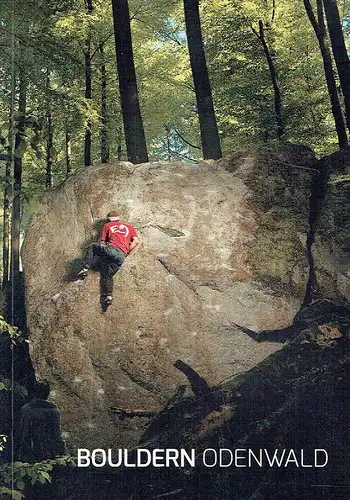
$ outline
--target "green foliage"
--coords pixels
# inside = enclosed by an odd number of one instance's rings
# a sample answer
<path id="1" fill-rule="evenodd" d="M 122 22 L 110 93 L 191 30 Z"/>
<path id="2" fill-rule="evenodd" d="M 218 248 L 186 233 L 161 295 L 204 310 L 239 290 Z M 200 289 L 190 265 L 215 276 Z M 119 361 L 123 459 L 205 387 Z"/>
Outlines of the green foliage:
<path id="1" fill-rule="evenodd" d="M 93 10 L 90 14 L 81 0 L 38 0 L 3 0 L 0 18 L 0 42 L 2 48 L 0 98 L 0 154 L 7 155 L 20 120 L 25 120 L 24 139 L 13 155 L 23 160 L 21 199 L 24 203 L 23 228 L 34 205 L 47 188 L 45 175 L 47 155 L 47 114 L 51 113 L 53 130 L 53 147 L 49 150 L 53 160 L 53 185 L 57 185 L 67 178 L 67 137 L 70 138 L 70 168 L 73 172 L 83 167 L 85 129 L 87 121 L 91 122 L 93 144 L 92 153 L 94 164 L 100 160 L 101 104 L 101 64 L 105 63 L 107 96 L 107 127 L 111 160 L 126 159 L 116 66 L 111 2 L 92 0 Z M 276 140 L 276 124 L 273 89 L 267 62 L 258 32 L 259 21 L 263 22 L 267 44 L 277 70 L 282 102 L 282 112 L 286 132 L 284 140 L 308 145 L 321 155 L 337 149 L 337 139 L 326 86 L 322 61 L 317 42 L 301 0 L 201 0 L 200 8 L 204 42 L 222 146 L 224 154 L 255 144 L 266 144 Z M 201 158 L 199 126 L 185 31 L 182 0 L 155 0 L 149 1 L 129 0 L 135 61 L 143 120 L 151 159 L 195 161 Z M 27 81 L 27 108 L 25 116 L 18 112 L 19 73 L 25 74 Z M 90 49 L 92 72 L 92 99 L 85 99 L 85 55 Z M 339 3 L 347 45 L 349 41 L 350 1 Z M 0 175 L 4 187 L 11 197 L 13 178 L 2 171 Z M 12 130 L 8 123 L 12 114 Z"/>
<path id="2" fill-rule="evenodd" d="M 7 440 L 7 436 L 1 434 L 0 437 L 0 452 L 4 451 L 6 442 Z"/>
<path id="3" fill-rule="evenodd" d="M 24 336 L 22 332 L 16 327 L 11 325 L 4 320 L 3 316 L 0 315 L 0 334 L 7 335 L 11 338 L 11 343 L 15 345 L 24 342 L 28 342 L 28 341 Z"/>
<path id="4" fill-rule="evenodd" d="M 200 4 L 205 47 L 222 141 L 226 152 L 258 142 L 273 140 L 276 136 L 272 86 L 262 45 L 254 32 L 258 30 L 258 21 L 263 20 L 267 41 L 277 68 L 282 97 L 283 115 L 289 140 L 308 144 L 322 154 L 336 148 L 336 138 L 318 45 L 300 0 L 202 0 Z M 23 158 L 25 165 L 23 182 L 30 196 L 39 196 L 45 188 L 45 118 L 49 104 L 53 116 L 54 138 L 54 183 L 58 185 L 66 176 L 65 133 L 69 132 L 72 139 L 72 171 L 82 167 L 85 124 L 88 119 L 92 124 L 94 161 L 100 157 L 100 85 L 101 45 L 104 50 L 107 78 L 108 131 L 112 156 L 116 157 L 117 147 L 122 148 L 122 160 L 125 154 L 115 57 L 112 15 L 110 2 L 93 0 L 93 12 L 87 13 L 83 3 L 76 0 L 36 2 L 35 8 L 30 0 L 14 1 L 14 35 L 12 39 L 12 0 L 5 0 L 2 15 L 3 28 L 0 35 L 4 46 L 15 51 L 15 77 L 19 76 L 19 66 L 24 67 L 29 79 L 25 140 L 15 155 Z M 183 5 L 181 0 L 156 0 L 149 2 L 130 1 L 134 51 L 142 111 L 150 154 L 153 159 L 167 157 L 167 130 L 177 130 L 191 144 L 200 145 L 198 121 L 184 26 Z M 1 120 L 0 143 L 4 149 L 7 145 L 9 103 L 11 78 L 7 76 L 0 92 L 3 114 Z M 84 59 L 88 43 L 92 60 L 93 99 L 89 100 L 84 97 L 85 74 Z M 201 152 L 181 141 L 186 157 L 198 158 Z M 2 65 L 4 71 L 11 75 L 11 58 L 5 54 Z M 341 13 L 346 22 L 349 16 L 349 2 L 343 2 Z M 45 79 L 50 70 L 50 87 Z M 20 23 L 24 15 L 27 23 Z M 345 33 L 349 28 L 345 21 Z M 21 119 L 17 112 L 15 119 Z"/>
<path id="5" fill-rule="evenodd" d="M 35 463 L 29 463 L 15 462 L 12 464 L 7 464 L 0 466 L 0 477 L 5 487 L 0 487 L 0 495 L 10 495 L 11 498 L 18 499 L 24 498 L 23 490 L 28 486 L 38 484 L 52 483 L 52 474 L 55 467 L 76 466 L 76 458 L 69 456 L 64 456 L 55 459 L 47 460 Z M 13 481 L 14 487 L 13 496 L 11 496 L 12 491 L 11 487 Z"/>

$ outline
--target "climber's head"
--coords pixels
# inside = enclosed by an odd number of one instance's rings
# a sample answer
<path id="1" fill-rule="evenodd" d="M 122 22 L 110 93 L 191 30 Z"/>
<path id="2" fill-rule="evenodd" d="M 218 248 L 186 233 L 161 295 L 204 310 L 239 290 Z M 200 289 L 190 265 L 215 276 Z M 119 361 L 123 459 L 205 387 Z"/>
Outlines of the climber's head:
<path id="1" fill-rule="evenodd" d="M 120 219 L 119 213 L 115 211 L 110 211 L 107 215 L 107 219 L 110 221 L 116 221 Z"/>
<path id="2" fill-rule="evenodd" d="M 37 381 L 34 387 L 34 393 L 36 398 L 46 400 L 48 397 L 50 393 L 50 386 L 49 382 L 46 379 L 42 379 Z"/>

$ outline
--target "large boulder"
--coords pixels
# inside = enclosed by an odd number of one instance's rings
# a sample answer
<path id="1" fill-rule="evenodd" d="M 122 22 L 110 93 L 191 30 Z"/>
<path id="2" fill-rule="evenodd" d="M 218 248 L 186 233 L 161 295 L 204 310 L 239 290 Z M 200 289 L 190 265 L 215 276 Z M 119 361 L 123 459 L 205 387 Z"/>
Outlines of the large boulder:
<path id="1" fill-rule="evenodd" d="M 322 295 L 330 297 L 343 296 L 350 302 L 350 148 L 341 151 L 319 160 L 327 170 L 329 177 L 317 229 L 313 251 L 318 282 Z"/>
<path id="2" fill-rule="evenodd" d="M 38 376 L 47 378 L 52 382 L 54 399 L 61 409 L 63 428 L 73 451 L 75 447 L 107 447 L 135 444 L 143 420 L 117 421 L 109 411 L 110 407 L 157 410 L 164 404 L 185 377 L 172 366 L 178 357 L 193 367 L 211 384 L 217 384 L 226 378 L 251 368 L 280 346 L 273 343 L 257 343 L 244 332 L 244 327 L 256 331 L 289 326 L 303 299 L 309 268 L 305 252 L 313 155 L 307 148 L 290 147 L 281 152 L 265 151 L 243 152 L 216 163 L 187 164 L 179 163 L 152 163 L 135 166 L 127 162 L 91 167 L 76 174 L 48 195 L 30 223 L 23 252 L 26 286 L 26 299 L 31 355 Z M 91 271 L 86 281 L 73 281 L 86 244 L 95 240 L 106 213 L 112 209 L 120 209 L 124 220 L 135 225 L 143 243 L 139 251 L 129 256 L 115 278 L 115 301 L 106 313 L 102 313 L 99 300 L 99 274 Z"/>

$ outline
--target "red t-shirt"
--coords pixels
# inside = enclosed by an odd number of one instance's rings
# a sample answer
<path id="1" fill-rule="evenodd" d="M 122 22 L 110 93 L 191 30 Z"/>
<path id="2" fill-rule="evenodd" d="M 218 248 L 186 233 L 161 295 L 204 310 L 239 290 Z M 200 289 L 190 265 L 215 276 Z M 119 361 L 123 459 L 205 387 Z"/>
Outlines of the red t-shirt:
<path id="1" fill-rule="evenodd" d="M 102 229 L 101 234 L 101 241 L 104 241 L 109 244 L 117 247 L 121 249 L 125 254 L 129 254 L 129 248 L 130 242 L 133 237 L 137 237 L 136 231 L 132 225 L 119 221 L 113 221 L 105 224 Z"/>

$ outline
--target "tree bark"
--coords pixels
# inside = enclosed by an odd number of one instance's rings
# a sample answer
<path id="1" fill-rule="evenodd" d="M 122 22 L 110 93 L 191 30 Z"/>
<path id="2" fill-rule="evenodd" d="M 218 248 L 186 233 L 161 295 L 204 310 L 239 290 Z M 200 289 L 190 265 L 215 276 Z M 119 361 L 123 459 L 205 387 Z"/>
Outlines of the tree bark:
<path id="1" fill-rule="evenodd" d="M 72 170 L 71 165 L 71 138 L 70 133 L 68 129 L 66 129 L 65 136 L 65 142 L 66 170 L 66 178 L 68 178 L 71 173 Z"/>
<path id="2" fill-rule="evenodd" d="M 100 134 L 101 154 L 101 163 L 108 163 L 109 159 L 109 149 L 108 130 L 107 125 L 108 121 L 107 104 L 107 92 L 106 71 L 106 67 L 104 57 L 104 48 L 101 44 L 100 49 L 101 63 L 100 69 L 101 81 L 101 130 Z"/>
<path id="3" fill-rule="evenodd" d="M 133 163 L 140 163 L 148 161 L 148 154 L 140 108 L 133 54 L 129 9 L 127 0 L 112 0 L 115 39 L 118 75 L 120 92 L 121 105 L 123 118 L 125 137 L 128 159 Z"/>
<path id="4" fill-rule="evenodd" d="M 262 20 L 259 20 L 259 38 L 262 44 L 265 56 L 267 60 L 272 84 L 274 93 L 274 98 L 275 116 L 277 128 L 277 133 L 279 140 L 285 134 L 285 130 L 283 121 L 281 96 L 280 91 L 277 73 L 276 67 L 270 50 L 267 43 L 265 36 L 264 27 Z"/>
<path id="5" fill-rule="evenodd" d="M 346 121 L 348 130 L 350 131 L 350 62 L 344 39 L 342 27 L 336 0 L 323 0 L 326 17 L 333 53 L 339 76 L 346 112 Z"/>
<path id="6" fill-rule="evenodd" d="M 15 138 L 14 161 L 14 175 L 13 198 L 12 208 L 11 241 L 11 273 L 12 285 L 15 291 L 16 289 L 16 283 L 19 276 L 20 266 L 20 231 L 21 209 L 22 166 L 22 154 L 21 150 L 23 145 L 23 140 L 25 132 L 26 95 L 27 91 L 27 82 L 25 76 L 21 72 L 19 79 L 19 97 L 18 110 L 20 114 L 16 126 L 17 130 Z"/>
<path id="7" fill-rule="evenodd" d="M 92 74 L 91 51 L 91 40 L 90 27 L 89 32 L 86 39 L 84 52 L 85 66 L 85 99 L 90 100 L 92 99 Z M 84 163 L 86 167 L 92 165 L 92 129 L 91 131 L 92 124 L 89 118 L 86 123 L 85 135 L 84 148 Z M 93 10 L 92 0 L 86 0 L 85 2 L 86 10 L 89 15 Z"/>
<path id="8" fill-rule="evenodd" d="M 14 110 L 11 102 L 9 119 L 8 142 L 9 144 L 7 149 L 8 159 L 5 166 L 5 180 L 3 194 L 4 197 L 3 202 L 3 271 L 2 290 L 4 291 L 7 286 L 9 278 L 10 250 L 10 230 L 11 208 L 11 182 L 10 182 L 12 162 L 13 150 L 13 114 Z"/>
<path id="9" fill-rule="evenodd" d="M 51 112 L 48 112 L 47 117 L 47 132 L 46 155 L 46 176 L 45 183 L 46 187 L 51 188 L 53 185 L 53 169 L 52 171 L 53 163 L 53 133 L 52 120 L 52 116 Z"/>
<path id="10" fill-rule="evenodd" d="M 46 151 L 46 169 L 45 184 L 47 188 L 51 188 L 53 185 L 53 174 L 52 170 L 53 164 L 53 134 L 52 117 L 50 97 L 50 77 L 48 73 L 47 80 L 47 86 L 48 96 L 47 109 L 46 120 L 47 128 Z"/>
<path id="11" fill-rule="evenodd" d="M 219 159 L 222 155 L 221 148 L 212 96 L 211 88 L 206 61 L 202 37 L 199 10 L 199 0 L 184 0 L 184 8 L 187 38 L 191 66 L 196 96 L 197 106 L 199 118 L 202 147 L 203 155 L 204 159 Z"/>
<path id="12" fill-rule="evenodd" d="M 323 13 L 322 0 L 317 0 L 318 21 L 316 18 L 309 0 L 304 0 L 304 4 L 307 14 L 312 25 L 317 38 L 322 56 L 329 97 L 330 97 L 331 105 L 337 133 L 338 137 L 339 146 L 341 149 L 347 147 L 348 143 L 345 125 L 337 90 L 336 82 L 334 77 L 330 52 L 326 42 L 326 37 Z"/>
<path id="13" fill-rule="evenodd" d="M 118 126 L 117 131 L 117 160 L 120 161 L 121 161 L 122 157 L 122 127 L 120 126 Z"/>

